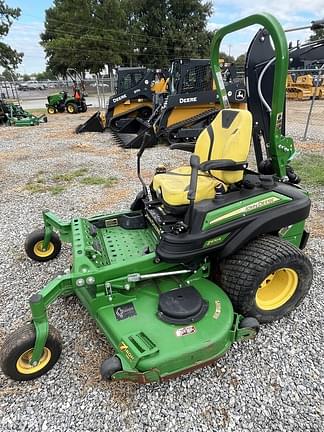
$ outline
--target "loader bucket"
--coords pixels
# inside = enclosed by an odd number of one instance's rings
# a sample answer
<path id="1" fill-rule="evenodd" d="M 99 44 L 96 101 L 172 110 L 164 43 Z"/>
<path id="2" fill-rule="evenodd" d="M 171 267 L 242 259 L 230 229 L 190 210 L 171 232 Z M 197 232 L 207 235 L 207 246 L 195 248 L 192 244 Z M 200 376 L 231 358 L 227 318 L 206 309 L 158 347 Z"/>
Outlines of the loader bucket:
<path id="1" fill-rule="evenodd" d="M 140 148 L 143 140 L 144 135 L 147 131 L 149 134 L 149 141 L 147 144 L 147 146 L 151 147 L 157 144 L 157 138 L 153 126 L 148 124 L 144 121 L 140 119 L 136 119 L 139 121 L 137 123 L 133 122 L 128 127 L 124 127 L 122 131 L 112 131 L 113 134 L 117 142 L 121 147 L 126 148 Z"/>
<path id="2" fill-rule="evenodd" d="M 75 130 L 76 133 L 89 132 L 103 132 L 106 126 L 105 117 L 98 111 L 93 115 L 84 123 L 79 125 Z"/>
<path id="3" fill-rule="evenodd" d="M 136 134 L 140 132 L 147 124 L 145 121 L 140 118 L 136 117 L 131 118 L 111 119 L 108 124 L 108 127 L 114 132 L 119 133 Z"/>

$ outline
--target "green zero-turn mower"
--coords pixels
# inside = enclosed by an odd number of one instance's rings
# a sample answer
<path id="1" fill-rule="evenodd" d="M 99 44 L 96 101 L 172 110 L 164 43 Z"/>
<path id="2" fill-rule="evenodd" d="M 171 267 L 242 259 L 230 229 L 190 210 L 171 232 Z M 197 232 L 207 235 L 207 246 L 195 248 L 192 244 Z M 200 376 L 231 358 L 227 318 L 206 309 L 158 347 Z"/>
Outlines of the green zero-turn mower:
<path id="1" fill-rule="evenodd" d="M 58 333 L 48 322 L 46 309 L 60 296 L 76 295 L 115 349 L 115 355 L 105 360 L 101 367 L 101 376 L 115 380 L 128 380 L 143 383 L 163 380 L 205 365 L 225 353 L 234 342 L 256 336 L 260 324 L 279 319 L 298 305 L 309 290 L 312 278 L 312 265 L 302 251 L 307 239 L 304 223 L 310 211 L 310 201 L 306 193 L 287 174 L 287 164 L 294 154 L 293 141 L 281 133 L 288 60 L 287 40 L 279 22 L 269 14 L 255 14 L 224 27 L 215 34 L 212 45 L 212 65 L 222 109 L 213 121 L 199 136 L 189 165 L 170 171 L 158 169 L 149 189 L 140 175 L 140 160 L 147 143 L 145 137 L 138 155 L 138 175 L 143 187 L 128 211 L 114 214 L 101 214 L 88 219 L 76 218 L 64 223 L 48 210 L 43 213 L 44 227 L 28 236 L 25 247 L 28 256 L 35 261 L 47 261 L 57 257 L 61 248 L 61 239 L 72 244 L 73 261 L 70 271 L 58 276 L 30 298 L 32 322 L 9 335 L 1 349 L 1 365 L 4 373 L 15 380 L 29 380 L 46 373 L 57 361 L 61 352 L 61 341 Z M 266 148 L 274 173 L 265 174 L 247 169 L 253 121 L 250 110 L 230 109 L 219 65 L 219 47 L 224 35 L 254 24 L 261 24 L 271 36 L 275 50 L 275 63 L 273 93 L 270 117 L 269 142 Z"/>

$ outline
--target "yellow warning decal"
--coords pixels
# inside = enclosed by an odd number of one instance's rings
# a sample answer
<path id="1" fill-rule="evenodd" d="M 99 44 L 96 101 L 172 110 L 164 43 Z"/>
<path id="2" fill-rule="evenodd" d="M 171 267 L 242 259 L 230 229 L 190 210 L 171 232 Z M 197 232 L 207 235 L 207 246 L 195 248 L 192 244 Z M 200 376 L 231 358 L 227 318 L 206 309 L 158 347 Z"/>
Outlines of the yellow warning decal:
<path id="1" fill-rule="evenodd" d="M 124 353 L 129 360 L 134 360 L 135 358 L 134 356 L 129 349 L 128 345 L 124 342 L 122 340 L 119 345 L 119 347 L 120 351 Z"/>

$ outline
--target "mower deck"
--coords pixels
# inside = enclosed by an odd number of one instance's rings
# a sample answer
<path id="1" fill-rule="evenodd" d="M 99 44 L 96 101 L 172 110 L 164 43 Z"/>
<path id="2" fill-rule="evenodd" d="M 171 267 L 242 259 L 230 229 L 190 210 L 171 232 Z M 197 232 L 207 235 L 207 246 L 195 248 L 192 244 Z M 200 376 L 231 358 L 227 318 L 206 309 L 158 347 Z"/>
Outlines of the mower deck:
<path id="1" fill-rule="evenodd" d="M 201 279 L 190 283 L 196 289 L 209 306 L 206 315 L 197 322 L 192 323 L 174 324 L 163 322 L 158 315 L 158 307 L 160 294 L 172 290 L 177 290 L 182 281 L 170 277 L 152 281 L 153 280 L 143 282 L 128 296 L 119 297 L 119 302 L 114 295 L 111 304 L 97 310 L 97 323 L 118 352 L 123 364 L 123 371 L 117 373 L 114 378 L 141 381 L 158 381 L 162 378 L 171 374 L 178 374 L 195 365 L 207 362 L 223 354 L 236 339 L 235 321 L 231 302 L 223 291 L 209 280 Z M 132 371 L 135 367 L 139 373 Z M 148 377 L 144 372 L 149 371 Z"/>
<path id="2" fill-rule="evenodd" d="M 111 379 L 125 379 L 138 382 L 147 382 L 158 381 L 171 375 L 176 375 L 209 362 L 225 353 L 232 343 L 242 338 L 254 336 L 254 329 L 238 328 L 242 317 L 234 313 L 232 305 L 227 295 L 214 283 L 208 280 L 209 267 L 206 263 L 194 269 L 186 268 L 180 264 L 160 263 L 156 261 L 155 250 L 158 240 L 155 230 L 144 218 L 142 212 L 136 212 L 112 215 L 104 215 L 91 219 L 74 219 L 69 223 L 62 222 L 49 212 L 44 212 L 44 226 L 59 229 L 61 236 L 72 243 L 73 257 L 73 264 L 71 272 L 63 276 L 59 276 L 42 289 L 39 294 L 32 297 L 30 303 L 36 330 L 40 337 L 36 339 L 34 354 L 42 350 L 42 340 L 46 338 L 46 307 L 58 297 L 70 293 L 75 294 L 88 311 L 114 348 L 123 367 L 113 375 Z"/>

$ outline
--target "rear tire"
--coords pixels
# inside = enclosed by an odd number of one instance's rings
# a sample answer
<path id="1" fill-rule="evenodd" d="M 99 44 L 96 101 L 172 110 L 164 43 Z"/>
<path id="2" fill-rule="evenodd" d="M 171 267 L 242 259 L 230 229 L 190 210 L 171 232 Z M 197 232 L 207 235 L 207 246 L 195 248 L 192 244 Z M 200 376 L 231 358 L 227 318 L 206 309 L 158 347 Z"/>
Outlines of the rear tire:
<path id="1" fill-rule="evenodd" d="M 313 274 L 312 265 L 308 257 L 304 255 L 302 251 L 288 242 L 275 236 L 263 236 L 250 243 L 233 255 L 227 258 L 221 265 L 221 286 L 231 299 L 235 310 L 245 316 L 255 317 L 261 323 L 271 322 L 280 319 L 295 309 L 302 301 L 310 289 Z"/>

